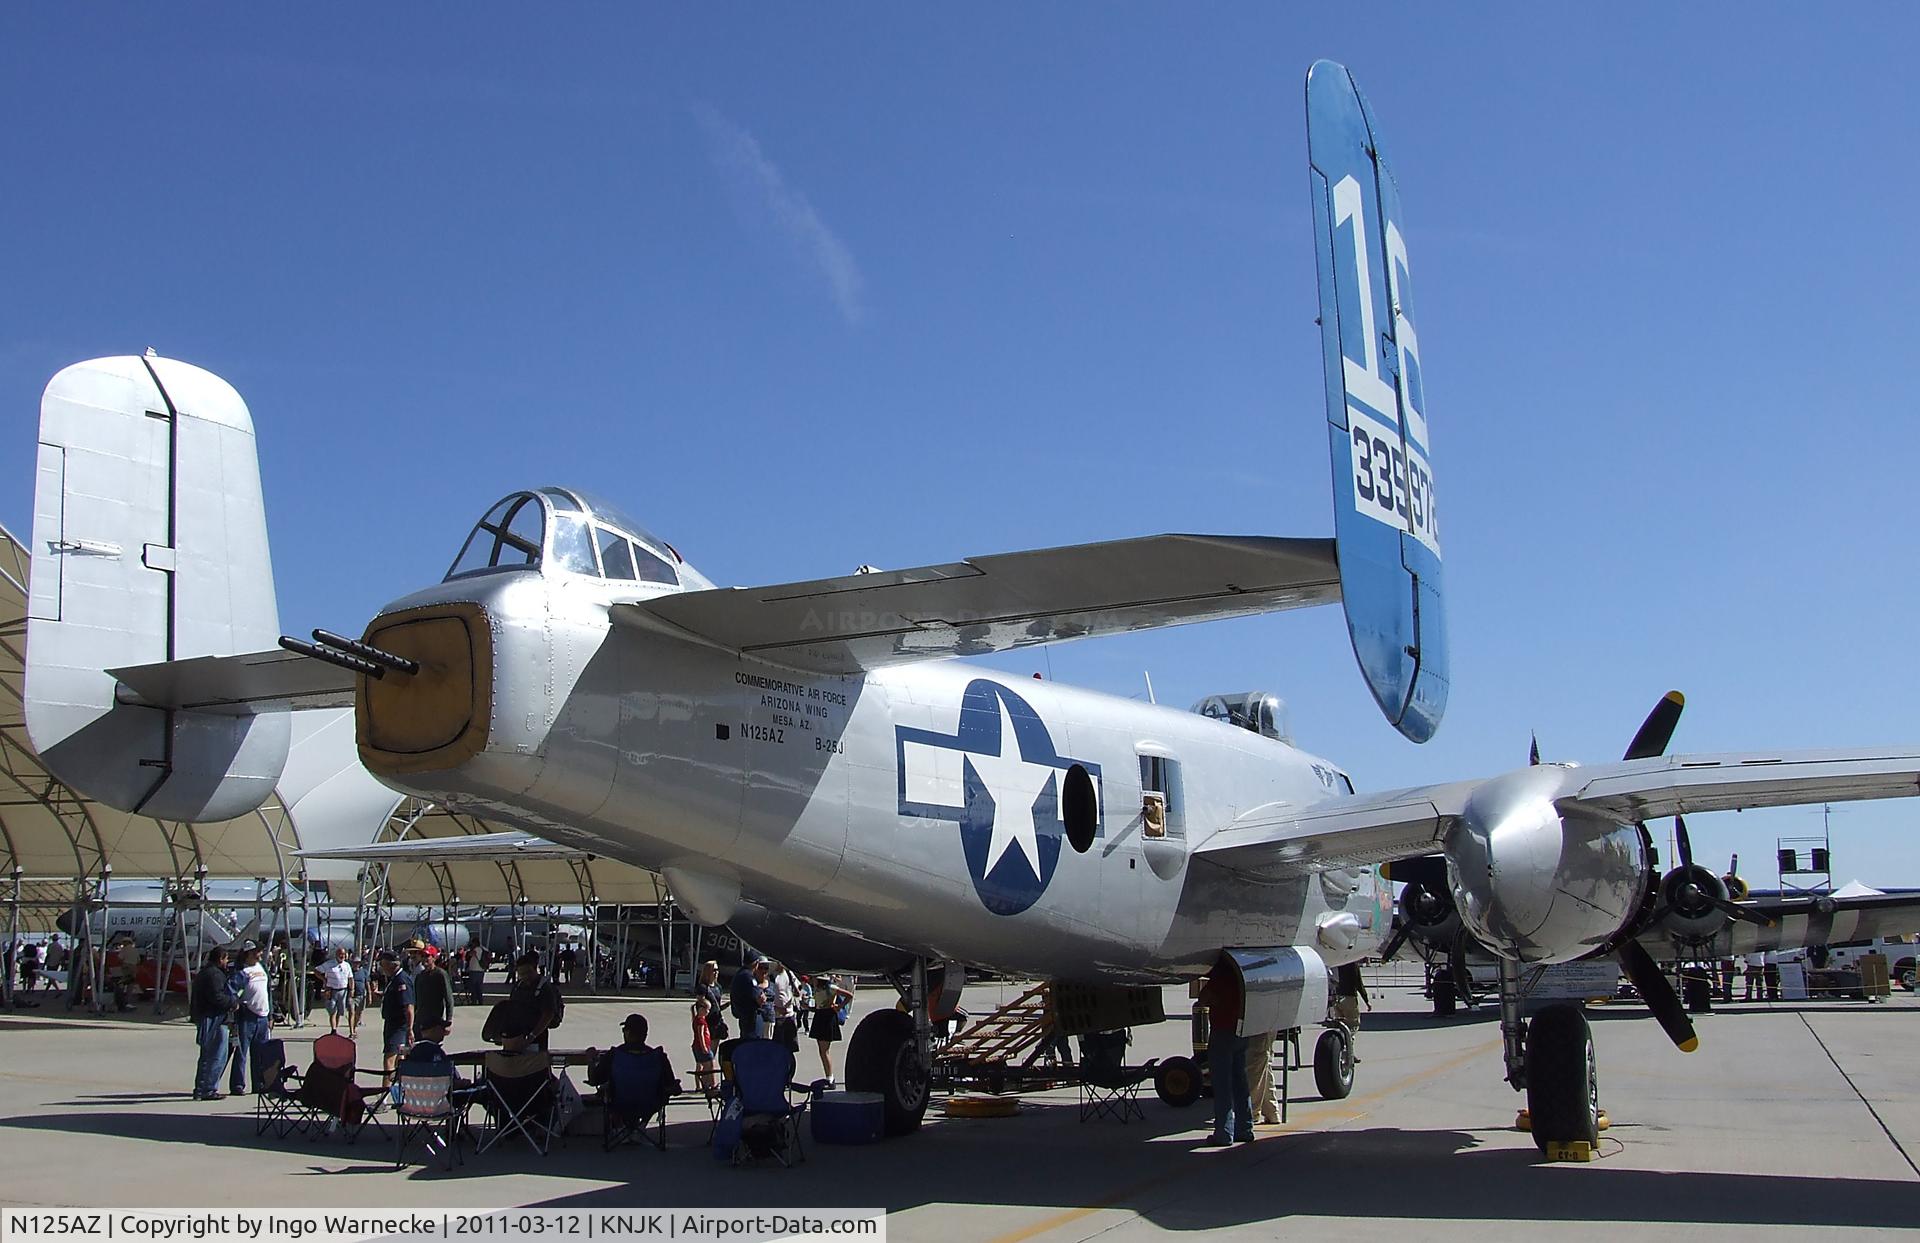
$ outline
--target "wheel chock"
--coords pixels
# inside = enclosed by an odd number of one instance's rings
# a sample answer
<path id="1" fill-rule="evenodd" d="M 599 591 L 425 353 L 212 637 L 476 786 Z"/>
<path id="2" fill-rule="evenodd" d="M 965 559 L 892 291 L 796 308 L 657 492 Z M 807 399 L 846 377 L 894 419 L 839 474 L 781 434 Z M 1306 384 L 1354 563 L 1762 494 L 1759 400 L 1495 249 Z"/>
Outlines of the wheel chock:
<path id="1" fill-rule="evenodd" d="M 1565 1143 L 1548 1143 L 1545 1148 L 1546 1159 L 1550 1162 L 1590 1162 L 1596 1159 L 1598 1154 L 1594 1146 L 1584 1141 L 1573 1141 Z"/>
<path id="2" fill-rule="evenodd" d="M 1531 1121 L 1530 1110 L 1522 1107 L 1517 1113 L 1514 1125 L 1520 1132 L 1531 1132 Z"/>

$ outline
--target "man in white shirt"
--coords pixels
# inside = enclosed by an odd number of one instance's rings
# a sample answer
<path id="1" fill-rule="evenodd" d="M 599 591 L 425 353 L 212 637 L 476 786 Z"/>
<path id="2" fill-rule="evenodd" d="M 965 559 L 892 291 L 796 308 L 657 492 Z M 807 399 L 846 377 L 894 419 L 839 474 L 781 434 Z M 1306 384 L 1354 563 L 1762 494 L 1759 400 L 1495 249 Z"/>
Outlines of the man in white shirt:
<path id="1" fill-rule="evenodd" d="M 234 1013 L 235 1040 L 229 1077 L 229 1095 L 238 1095 L 244 1093 L 247 1068 L 252 1067 L 255 1091 L 265 1086 L 259 1083 L 260 1065 L 259 1058 L 268 1039 L 270 1028 L 271 1005 L 267 972 L 261 964 L 261 952 L 256 944 L 249 941 L 241 946 L 241 965 L 236 974 L 238 983 L 233 989 L 239 1005 Z"/>
<path id="2" fill-rule="evenodd" d="M 349 1007 L 353 988 L 353 974 L 346 947 L 337 947 L 334 952 L 334 957 L 323 965 L 319 972 L 322 984 L 328 991 L 326 1004 L 331 1033 L 338 1034 L 340 1021 L 344 1018 L 351 1022 Z"/>
<path id="3" fill-rule="evenodd" d="M 1762 992 L 1764 964 L 1764 954 L 1760 952 L 1746 954 L 1744 962 L 1744 990 L 1743 1001 L 1753 1001 L 1760 998 L 1755 995 Z"/>

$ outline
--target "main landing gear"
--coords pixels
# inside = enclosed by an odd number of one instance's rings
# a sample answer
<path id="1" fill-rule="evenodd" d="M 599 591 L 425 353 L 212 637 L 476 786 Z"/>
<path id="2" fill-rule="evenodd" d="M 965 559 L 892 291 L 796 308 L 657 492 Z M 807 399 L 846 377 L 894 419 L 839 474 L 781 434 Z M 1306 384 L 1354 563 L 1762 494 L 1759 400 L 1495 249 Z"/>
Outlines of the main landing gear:
<path id="1" fill-rule="evenodd" d="M 907 1010 L 889 1009 L 870 1012 L 859 1022 L 847 1046 L 846 1079 L 848 1090 L 877 1093 L 883 1098 L 885 1134 L 890 1137 L 911 1133 L 920 1127 L 930 1100 L 930 1080 L 932 1025 L 928 1011 L 927 966 L 925 959 L 916 959 L 910 970 L 894 980 L 907 1004 Z"/>
<path id="2" fill-rule="evenodd" d="M 1522 1017 L 1521 1005 L 1524 995 L 1518 964 L 1500 962 L 1501 1023 L 1508 1082 L 1517 1090 L 1525 1090 L 1533 1140 L 1544 1153 L 1572 1143 L 1598 1144 L 1601 1114 L 1597 1086 L 1597 1066 L 1589 1022 L 1577 1004 L 1557 1003 L 1542 1008 L 1530 1021 Z"/>

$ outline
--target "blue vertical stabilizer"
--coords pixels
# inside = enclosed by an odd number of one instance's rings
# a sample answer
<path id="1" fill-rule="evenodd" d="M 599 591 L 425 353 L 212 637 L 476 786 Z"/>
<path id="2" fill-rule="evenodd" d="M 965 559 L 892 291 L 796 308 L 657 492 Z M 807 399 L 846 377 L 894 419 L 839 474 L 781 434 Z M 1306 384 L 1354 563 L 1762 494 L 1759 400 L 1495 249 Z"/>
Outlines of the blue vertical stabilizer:
<path id="1" fill-rule="evenodd" d="M 1406 737 L 1421 743 L 1433 735 L 1445 710 L 1449 682 L 1440 545 L 1421 370 L 1400 201 L 1371 113 L 1345 66 L 1320 60 L 1307 78 L 1308 134 L 1338 553 L 1345 610 L 1355 654 L 1370 688 L 1386 716 Z"/>

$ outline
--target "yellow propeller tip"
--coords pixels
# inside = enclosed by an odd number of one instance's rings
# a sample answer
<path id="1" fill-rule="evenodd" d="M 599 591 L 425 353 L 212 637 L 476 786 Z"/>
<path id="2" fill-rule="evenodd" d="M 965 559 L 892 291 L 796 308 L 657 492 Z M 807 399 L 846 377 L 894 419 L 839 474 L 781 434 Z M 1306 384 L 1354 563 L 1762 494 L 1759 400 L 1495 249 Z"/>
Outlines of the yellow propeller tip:
<path id="1" fill-rule="evenodd" d="M 1697 1036 L 1693 1036 L 1678 1044 L 1679 1050 L 1684 1053 L 1690 1053 L 1696 1051 L 1699 1046 L 1699 1041 Z"/>
<path id="2" fill-rule="evenodd" d="M 1683 693 L 1678 690 L 1670 690 L 1663 698 L 1673 703 L 1678 706 L 1684 706 L 1685 700 Z"/>

